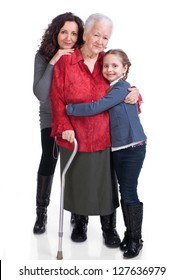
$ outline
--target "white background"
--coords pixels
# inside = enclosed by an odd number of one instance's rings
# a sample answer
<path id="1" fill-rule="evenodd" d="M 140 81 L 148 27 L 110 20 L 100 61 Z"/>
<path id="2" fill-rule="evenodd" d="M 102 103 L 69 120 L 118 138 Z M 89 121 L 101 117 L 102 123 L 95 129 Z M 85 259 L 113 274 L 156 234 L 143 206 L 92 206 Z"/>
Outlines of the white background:
<path id="1" fill-rule="evenodd" d="M 38 109 L 38 102 L 32 92 L 34 57 L 44 30 L 54 17 L 62 13 L 71 11 L 85 20 L 91 13 L 99 12 L 110 16 L 114 23 L 114 32 L 110 42 L 108 48 L 122 48 L 128 55 L 132 63 L 128 80 L 139 88 L 144 100 L 141 117 L 148 138 L 147 155 L 139 182 L 139 195 L 144 204 L 145 211 L 143 229 L 144 248 L 137 260 L 149 262 L 153 265 L 163 265 L 169 263 L 176 266 L 175 273 L 179 267 L 184 249 L 183 242 L 183 197 L 182 193 L 183 183 L 182 177 L 184 152 L 183 135 L 183 69 L 184 57 L 183 28 L 184 24 L 182 0 L 151 0 L 107 1 L 94 0 L 90 1 L 80 0 L 59 1 L 54 0 L 22 1 L 24 0 L 1 2 L 0 12 L 1 60 L 1 108 L 0 112 L 1 128 L 1 153 L 0 204 L 1 210 L 0 253 L 1 259 L 11 262 L 13 260 L 23 265 L 28 260 L 55 260 L 55 251 L 57 251 L 57 238 L 60 185 L 59 178 L 59 163 L 57 167 L 49 210 L 48 233 L 41 237 L 34 237 L 32 232 L 35 216 L 35 206 L 36 176 L 41 152 Z M 100 224 L 98 217 L 91 217 L 89 227 L 89 234 L 88 241 L 84 244 L 73 244 L 70 238 L 69 214 L 65 213 L 65 253 L 65 260 L 120 260 L 123 266 L 122 255 L 119 251 L 107 249 L 102 243 Z M 118 209 L 118 230 L 121 236 L 124 230 L 121 215 L 122 210 Z"/>

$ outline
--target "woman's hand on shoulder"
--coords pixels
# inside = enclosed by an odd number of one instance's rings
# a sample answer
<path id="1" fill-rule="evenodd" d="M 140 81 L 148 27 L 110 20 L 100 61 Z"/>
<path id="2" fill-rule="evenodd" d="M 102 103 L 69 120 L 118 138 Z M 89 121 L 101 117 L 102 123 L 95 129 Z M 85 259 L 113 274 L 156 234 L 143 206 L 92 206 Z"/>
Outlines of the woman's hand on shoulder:
<path id="1" fill-rule="evenodd" d="M 49 64 L 55 65 L 58 60 L 64 55 L 71 55 L 72 52 L 73 54 L 74 49 L 59 49 L 50 61 Z"/>

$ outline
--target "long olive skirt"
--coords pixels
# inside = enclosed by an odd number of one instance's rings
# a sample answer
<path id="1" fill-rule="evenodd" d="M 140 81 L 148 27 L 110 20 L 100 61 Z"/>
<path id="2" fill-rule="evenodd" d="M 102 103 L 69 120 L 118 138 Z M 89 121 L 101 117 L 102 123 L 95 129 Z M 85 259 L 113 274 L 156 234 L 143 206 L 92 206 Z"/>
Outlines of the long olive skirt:
<path id="1" fill-rule="evenodd" d="M 115 176 L 114 171 L 112 171 L 111 160 L 111 154 L 109 148 L 103 151 L 95 152 L 90 153 L 78 152 L 72 162 L 66 174 L 65 179 L 65 186 L 64 209 L 76 214 L 85 215 L 108 215 L 112 213 L 119 205 L 117 182 Z M 60 161 L 61 175 L 64 168 L 72 152 L 67 149 L 60 147 Z"/>

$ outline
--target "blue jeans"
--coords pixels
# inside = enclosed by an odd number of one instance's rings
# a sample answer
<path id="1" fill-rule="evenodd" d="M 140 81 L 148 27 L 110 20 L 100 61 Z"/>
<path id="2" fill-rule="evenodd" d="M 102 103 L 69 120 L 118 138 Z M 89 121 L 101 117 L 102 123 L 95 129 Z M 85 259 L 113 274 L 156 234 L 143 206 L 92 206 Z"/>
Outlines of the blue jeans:
<path id="1" fill-rule="evenodd" d="M 126 204 L 131 205 L 136 205 L 140 203 L 137 192 L 138 179 L 144 160 L 146 153 L 146 144 L 141 145 L 143 146 L 135 147 L 131 147 L 112 152 L 113 162 L 118 181 L 121 198 Z"/>

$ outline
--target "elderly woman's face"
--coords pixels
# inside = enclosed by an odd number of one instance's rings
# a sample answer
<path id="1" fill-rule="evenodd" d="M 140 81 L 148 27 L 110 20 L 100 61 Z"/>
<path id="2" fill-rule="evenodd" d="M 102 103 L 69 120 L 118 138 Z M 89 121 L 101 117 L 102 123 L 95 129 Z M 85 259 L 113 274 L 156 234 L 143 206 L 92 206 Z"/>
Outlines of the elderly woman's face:
<path id="1" fill-rule="evenodd" d="M 84 32 L 84 37 L 85 45 L 91 53 L 96 54 L 101 53 L 99 52 L 104 51 L 107 46 L 109 40 L 112 32 L 112 27 L 104 23 L 100 22 L 96 22 L 93 26 L 91 30 L 87 33 Z"/>

